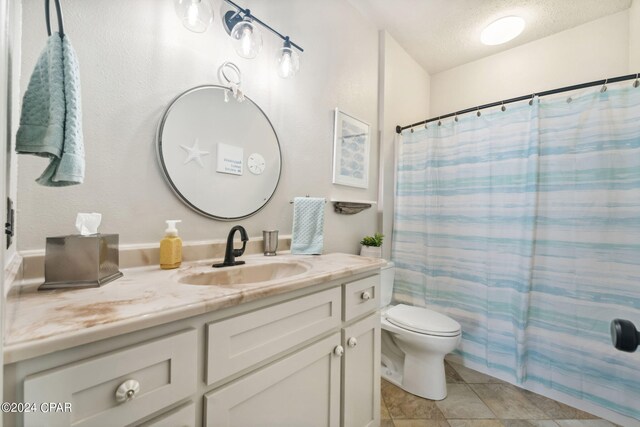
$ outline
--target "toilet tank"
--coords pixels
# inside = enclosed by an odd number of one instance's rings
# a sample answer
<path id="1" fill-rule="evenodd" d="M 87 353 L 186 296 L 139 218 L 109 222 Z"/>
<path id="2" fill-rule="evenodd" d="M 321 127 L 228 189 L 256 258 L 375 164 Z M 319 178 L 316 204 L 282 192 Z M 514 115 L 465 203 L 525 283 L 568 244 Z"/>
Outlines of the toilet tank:
<path id="1" fill-rule="evenodd" d="M 389 262 L 381 268 L 381 290 L 380 307 L 385 307 L 391 303 L 392 298 L 394 281 L 395 271 L 394 262 Z"/>

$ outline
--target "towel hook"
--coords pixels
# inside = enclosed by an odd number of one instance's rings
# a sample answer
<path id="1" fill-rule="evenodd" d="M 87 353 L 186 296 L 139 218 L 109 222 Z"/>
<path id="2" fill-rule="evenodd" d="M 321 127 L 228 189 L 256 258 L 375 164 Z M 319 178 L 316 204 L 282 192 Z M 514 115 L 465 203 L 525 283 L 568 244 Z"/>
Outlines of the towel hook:
<path id="1" fill-rule="evenodd" d="M 62 12 L 61 6 L 59 0 L 54 0 L 56 11 L 58 23 L 58 31 L 61 37 L 64 36 L 64 28 Z M 45 4 L 45 8 L 46 24 L 48 36 L 51 36 L 50 12 L 50 0 L 44 0 Z"/>

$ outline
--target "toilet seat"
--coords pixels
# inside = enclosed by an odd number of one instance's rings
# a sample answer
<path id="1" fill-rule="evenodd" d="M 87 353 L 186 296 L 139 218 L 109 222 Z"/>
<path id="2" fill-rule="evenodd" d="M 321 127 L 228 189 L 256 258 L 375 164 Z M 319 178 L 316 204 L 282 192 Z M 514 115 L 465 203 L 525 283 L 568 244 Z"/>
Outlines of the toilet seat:
<path id="1" fill-rule="evenodd" d="M 460 335 L 461 331 L 461 327 L 459 323 L 449 317 L 431 310 L 421 307 L 410 306 L 403 304 L 399 304 L 386 310 L 385 317 L 391 324 L 420 334 L 444 337 L 451 337 Z"/>

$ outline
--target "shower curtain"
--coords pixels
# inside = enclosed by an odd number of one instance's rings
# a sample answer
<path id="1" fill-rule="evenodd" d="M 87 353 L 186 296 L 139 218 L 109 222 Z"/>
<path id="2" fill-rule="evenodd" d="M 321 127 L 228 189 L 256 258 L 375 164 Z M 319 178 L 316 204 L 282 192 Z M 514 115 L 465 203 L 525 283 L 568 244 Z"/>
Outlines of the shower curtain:
<path id="1" fill-rule="evenodd" d="M 459 354 L 472 365 L 526 386 L 545 387 L 640 420 L 640 353 L 620 353 L 612 347 L 608 328 L 612 318 L 628 318 L 640 324 L 640 89 L 624 81 L 601 92 L 599 87 L 568 95 L 557 95 L 508 105 L 505 112 L 499 108 L 443 121 L 441 125 L 431 122 L 428 128 L 404 133 L 399 147 L 392 259 L 396 264 L 395 301 L 431 307 L 449 315 L 461 323 L 463 332 Z"/>

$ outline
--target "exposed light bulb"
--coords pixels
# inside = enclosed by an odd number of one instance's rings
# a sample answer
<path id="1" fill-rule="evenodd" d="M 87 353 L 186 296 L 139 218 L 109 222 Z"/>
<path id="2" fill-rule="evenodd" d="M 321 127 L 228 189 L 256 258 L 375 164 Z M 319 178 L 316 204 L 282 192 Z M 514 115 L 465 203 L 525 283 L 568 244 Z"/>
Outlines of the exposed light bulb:
<path id="1" fill-rule="evenodd" d="M 255 58 L 262 48 L 262 36 L 260 32 L 251 21 L 250 16 L 246 16 L 243 20 L 235 24 L 230 34 L 236 51 L 241 57 L 249 59 Z"/>
<path id="2" fill-rule="evenodd" d="M 198 8 L 198 6 L 195 0 L 193 1 L 192 1 L 188 8 L 187 15 L 187 21 L 189 25 L 189 26 L 193 26 L 197 25 L 198 17 L 199 13 Z"/>
<path id="3" fill-rule="evenodd" d="M 286 78 L 290 76 L 292 66 L 291 61 L 291 56 L 290 52 L 284 52 L 282 56 L 282 59 L 280 63 L 280 73 L 279 73 L 282 77 Z"/>
<path id="4" fill-rule="evenodd" d="M 299 55 L 291 46 L 290 42 L 287 37 L 283 47 L 277 51 L 276 58 L 277 71 L 279 76 L 283 78 L 288 78 L 294 76 L 299 70 Z"/>
<path id="5" fill-rule="evenodd" d="M 250 27 L 249 26 L 245 26 L 243 30 L 243 33 L 241 37 L 241 45 L 242 51 L 245 57 L 247 57 L 251 54 L 252 46 L 251 34 L 252 32 Z"/>
<path id="6" fill-rule="evenodd" d="M 209 3 L 209 0 L 175 0 L 175 9 L 178 16 L 181 20 L 184 26 L 191 31 L 200 33 L 206 31 L 213 19 L 213 12 Z"/>

